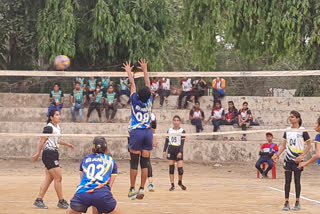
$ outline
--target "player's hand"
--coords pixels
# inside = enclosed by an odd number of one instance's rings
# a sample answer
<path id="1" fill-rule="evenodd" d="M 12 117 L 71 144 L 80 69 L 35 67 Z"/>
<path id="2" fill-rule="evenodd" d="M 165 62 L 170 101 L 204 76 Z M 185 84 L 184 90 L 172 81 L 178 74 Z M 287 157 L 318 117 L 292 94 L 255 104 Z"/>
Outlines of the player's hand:
<path id="1" fill-rule="evenodd" d="M 147 72 L 147 66 L 148 62 L 146 60 L 142 59 L 138 61 L 138 62 L 140 66 L 137 68 L 140 69 L 144 72 Z"/>
<path id="2" fill-rule="evenodd" d="M 40 154 L 36 153 L 38 154 L 33 155 L 32 158 L 32 162 L 36 162 L 39 158 Z"/>
<path id="3" fill-rule="evenodd" d="M 300 168 L 300 169 L 306 166 L 306 162 L 300 162 L 298 168 Z"/>
<path id="4" fill-rule="evenodd" d="M 69 143 L 68 147 L 73 150 L 75 149 L 74 145 L 70 144 Z"/>
<path id="5" fill-rule="evenodd" d="M 132 70 L 134 66 L 131 66 L 130 60 L 129 62 L 127 62 L 123 63 L 123 67 L 122 68 L 128 73 L 130 73 Z"/>
<path id="6" fill-rule="evenodd" d="M 153 141 L 153 147 L 157 147 L 158 143 L 157 141 Z"/>
<path id="7" fill-rule="evenodd" d="M 295 161 L 297 163 L 301 163 L 299 162 L 303 161 L 304 156 L 301 155 L 297 157 Z"/>
<path id="8" fill-rule="evenodd" d="M 165 152 L 163 152 L 163 158 L 165 159 L 167 155 L 167 153 Z"/>
<path id="9" fill-rule="evenodd" d="M 180 151 L 177 156 L 177 158 L 182 158 L 182 153 Z"/>

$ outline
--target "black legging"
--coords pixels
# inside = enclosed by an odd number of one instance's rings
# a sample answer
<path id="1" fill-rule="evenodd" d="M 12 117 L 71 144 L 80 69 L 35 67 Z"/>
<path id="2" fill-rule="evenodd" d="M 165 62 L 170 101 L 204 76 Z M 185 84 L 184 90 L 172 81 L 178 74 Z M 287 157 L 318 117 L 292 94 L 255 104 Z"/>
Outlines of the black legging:
<path id="1" fill-rule="evenodd" d="M 153 177 L 152 170 L 151 160 L 149 158 L 148 172 L 148 178 L 151 177 Z"/>
<path id="2" fill-rule="evenodd" d="M 89 107 L 87 115 L 87 118 L 89 118 L 93 110 L 96 109 L 98 113 L 99 118 L 101 118 L 101 114 L 100 107 L 101 104 L 100 103 L 92 102 Z"/>
<path id="3" fill-rule="evenodd" d="M 296 198 L 300 198 L 301 189 L 301 185 L 300 181 L 301 177 L 301 173 L 302 171 L 298 170 L 300 171 L 294 171 L 294 180 L 295 184 Z M 290 191 L 290 187 L 292 178 L 292 171 L 285 171 L 285 197 L 286 199 L 289 198 Z"/>

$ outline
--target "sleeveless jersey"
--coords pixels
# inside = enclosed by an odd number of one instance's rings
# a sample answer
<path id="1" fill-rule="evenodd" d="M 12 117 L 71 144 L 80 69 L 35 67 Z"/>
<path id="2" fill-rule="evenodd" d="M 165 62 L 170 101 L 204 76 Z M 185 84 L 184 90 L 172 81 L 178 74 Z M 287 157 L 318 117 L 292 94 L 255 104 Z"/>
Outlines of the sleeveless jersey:
<path id="1" fill-rule="evenodd" d="M 101 91 L 96 95 L 96 99 L 93 101 L 97 103 L 101 103 L 103 95 L 103 92 Z M 94 96 L 96 94 L 94 91 Z"/>
<path id="2" fill-rule="evenodd" d="M 111 93 L 111 94 L 108 92 L 106 92 L 105 96 L 108 103 L 113 103 L 116 97 L 116 92 Z"/>
<path id="3" fill-rule="evenodd" d="M 88 81 L 89 85 L 89 88 L 94 89 L 96 89 L 96 84 L 97 80 L 96 79 L 92 80 L 89 79 Z"/>
<path id="4" fill-rule="evenodd" d="M 117 165 L 116 165 L 114 160 L 109 156 L 105 154 L 90 154 L 84 158 L 80 166 L 80 171 L 84 172 L 83 173 L 81 181 L 77 188 L 76 193 L 81 193 L 85 192 L 89 193 L 95 191 L 93 190 L 97 189 L 101 188 L 109 183 L 111 176 L 112 175 L 116 175 L 117 173 Z"/>
<path id="5" fill-rule="evenodd" d="M 126 87 L 128 86 L 123 83 L 129 84 L 129 80 L 127 77 L 124 81 L 121 77 L 120 80 L 120 90 L 127 90 L 130 88 Z"/>
<path id="6" fill-rule="evenodd" d="M 74 99 L 73 102 L 76 103 L 77 103 L 81 104 L 83 101 L 84 97 L 83 95 L 84 93 L 82 89 L 78 90 L 80 91 L 74 90 L 73 90 L 72 94 L 70 95 L 72 95 Z"/>
<path id="7" fill-rule="evenodd" d="M 110 84 L 110 77 L 106 77 L 108 78 L 102 78 L 101 81 L 101 88 L 103 89 L 104 88 L 108 88 Z"/>
<path id="8" fill-rule="evenodd" d="M 190 78 L 186 80 L 181 80 L 181 82 L 182 90 L 186 92 L 191 91 L 192 87 L 191 79 Z"/>
<path id="9" fill-rule="evenodd" d="M 60 89 L 58 92 L 56 92 L 53 90 L 49 93 L 51 93 L 51 96 L 50 97 L 54 96 L 55 98 L 55 103 L 59 102 L 60 104 L 61 102 L 61 98 L 63 97 L 63 93 Z"/>

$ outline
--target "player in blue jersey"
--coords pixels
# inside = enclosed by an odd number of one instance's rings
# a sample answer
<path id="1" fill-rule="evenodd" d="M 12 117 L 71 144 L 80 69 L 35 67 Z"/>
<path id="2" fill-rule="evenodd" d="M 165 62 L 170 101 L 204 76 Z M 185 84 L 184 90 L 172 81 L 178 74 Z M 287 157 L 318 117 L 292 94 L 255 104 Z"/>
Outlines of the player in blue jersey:
<path id="1" fill-rule="evenodd" d="M 120 214 L 120 210 L 117 205 L 117 203 L 112 194 L 111 189 L 116 177 L 117 173 L 117 166 L 114 160 L 109 156 L 105 154 L 107 151 L 107 144 L 105 138 L 101 137 L 96 137 L 93 142 L 93 146 L 92 150 L 93 154 L 87 155 L 83 160 L 80 166 L 81 180 L 80 185 L 78 185 L 76 192 L 70 203 L 70 208 L 68 211 L 69 214 L 73 214 L 86 213 L 89 206 L 91 206 L 96 208 L 99 213 L 103 213 Z"/>
<path id="2" fill-rule="evenodd" d="M 133 76 L 131 72 L 133 67 L 129 61 L 123 64 L 123 68 L 127 72 L 130 83 L 131 90 L 131 94 L 130 98 L 132 106 L 131 113 L 131 123 L 129 131 L 129 138 L 130 160 L 130 180 L 131 188 L 130 186 L 128 197 L 131 199 L 143 199 L 144 195 L 144 188 L 146 181 L 148 173 L 148 167 L 150 163 L 150 154 L 153 147 L 153 135 L 152 130 L 150 126 L 151 120 L 151 113 L 153 101 L 153 97 L 150 90 L 150 80 L 148 74 L 147 65 L 147 61 L 143 60 L 139 60 L 140 67 L 137 67 L 142 70 L 144 74 L 145 86 L 141 88 L 136 93 L 136 87 Z M 135 187 L 136 179 L 138 171 L 138 166 L 139 160 L 140 158 L 141 174 L 141 184 L 138 192 L 135 191 Z"/>

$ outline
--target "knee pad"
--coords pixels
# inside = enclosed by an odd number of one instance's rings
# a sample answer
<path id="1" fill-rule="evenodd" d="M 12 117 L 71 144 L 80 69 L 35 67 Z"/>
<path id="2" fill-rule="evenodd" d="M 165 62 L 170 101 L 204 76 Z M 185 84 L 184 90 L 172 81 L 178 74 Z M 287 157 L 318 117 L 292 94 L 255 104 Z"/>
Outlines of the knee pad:
<path id="1" fill-rule="evenodd" d="M 130 163 L 130 168 L 136 170 L 138 169 L 139 158 L 139 154 L 135 154 L 130 152 L 130 158 L 131 156 Z"/>
<path id="2" fill-rule="evenodd" d="M 169 165 L 169 174 L 174 174 L 175 165 Z"/>
<path id="3" fill-rule="evenodd" d="M 183 172 L 183 167 L 178 167 L 178 173 L 179 175 L 183 175 L 184 171 Z"/>
<path id="4" fill-rule="evenodd" d="M 150 167 L 149 166 L 149 162 L 150 158 L 146 158 L 141 156 L 140 161 L 141 170 L 142 169 Z"/>

